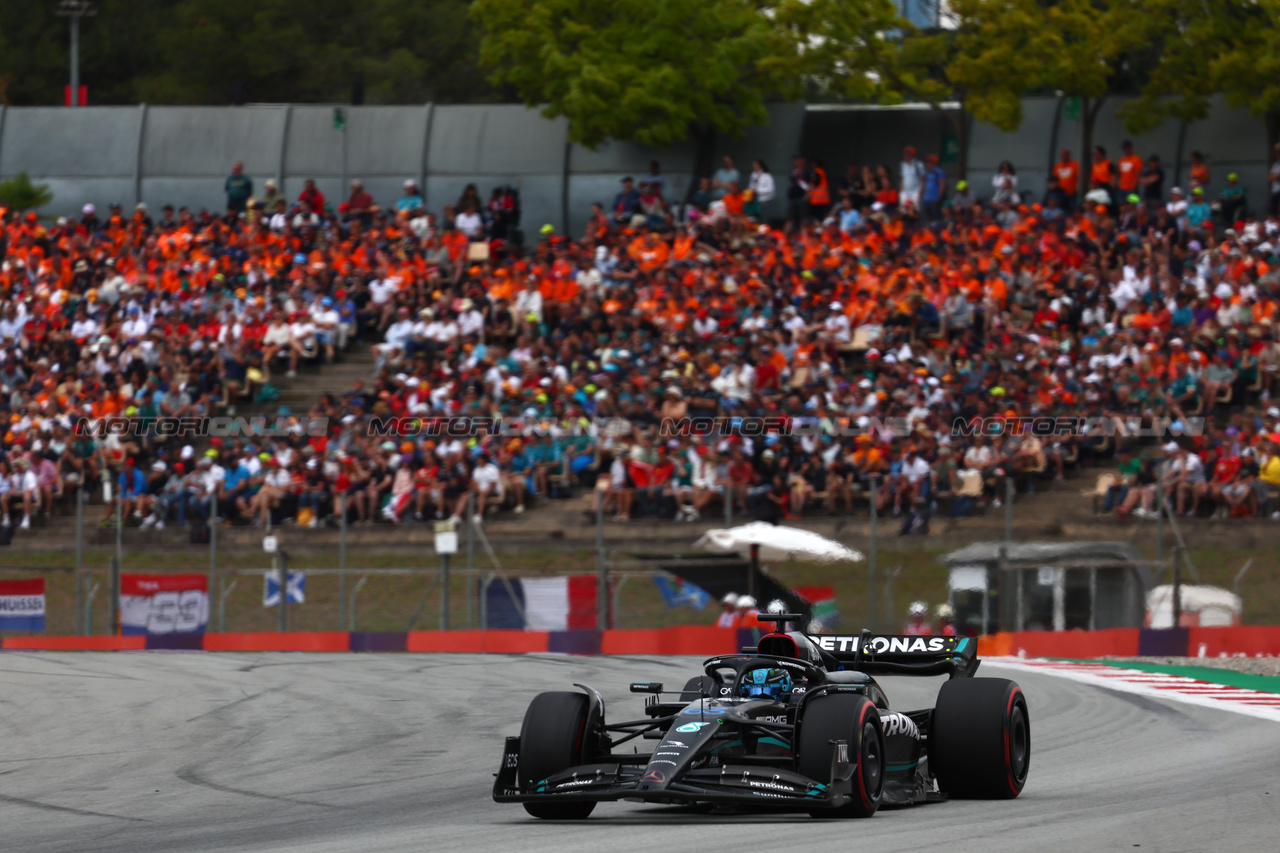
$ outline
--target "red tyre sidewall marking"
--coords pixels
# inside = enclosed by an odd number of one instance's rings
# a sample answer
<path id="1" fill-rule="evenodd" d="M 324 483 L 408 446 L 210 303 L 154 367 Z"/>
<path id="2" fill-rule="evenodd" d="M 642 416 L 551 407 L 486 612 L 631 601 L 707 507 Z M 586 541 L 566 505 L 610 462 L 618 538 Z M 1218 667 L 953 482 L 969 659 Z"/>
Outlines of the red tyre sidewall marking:
<path id="1" fill-rule="evenodd" d="M 865 706 L 858 723 L 858 748 L 857 773 L 859 788 L 864 807 L 869 808 L 872 804 L 866 788 L 865 777 L 865 769 L 863 761 L 863 746 L 862 741 L 864 734 L 867 715 L 873 706 L 869 703 Z"/>
<path id="2" fill-rule="evenodd" d="M 1015 796 L 1020 792 L 1012 773 L 1012 762 L 1010 738 L 1011 720 L 1012 710 L 1017 699 L 1022 693 L 1020 687 L 1016 687 L 1011 691 L 1003 727 L 1005 760 L 1010 792 Z"/>

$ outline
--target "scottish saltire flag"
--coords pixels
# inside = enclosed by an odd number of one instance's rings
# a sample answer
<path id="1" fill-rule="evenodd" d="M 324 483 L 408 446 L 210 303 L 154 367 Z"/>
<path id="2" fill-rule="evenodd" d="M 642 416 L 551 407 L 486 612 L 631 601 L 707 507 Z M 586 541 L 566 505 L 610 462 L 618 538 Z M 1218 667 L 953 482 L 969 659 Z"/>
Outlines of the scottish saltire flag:
<path id="1" fill-rule="evenodd" d="M 288 571 L 287 584 L 288 604 L 305 604 L 305 572 L 299 571 Z M 280 602 L 279 579 L 279 571 L 264 574 L 264 589 L 263 606 L 268 607 L 278 606 Z"/>
<path id="2" fill-rule="evenodd" d="M 597 628 L 597 579 L 593 574 L 555 577 L 496 580 L 489 583 L 485 590 L 486 623 L 489 628 L 540 631 L 561 631 Z"/>
<path id="3" fill-rule="evenodd" d="M 206 575 L 200 574 L 161 575 L 122 574 L 120 581 L 120 628 L 124 635 L 148 635 L 199 634 L 205 632 L 208 620 L 209 608 Z"/>
<path id="4" fill-rule="evenodd" d="M 35 579 L 0 581 L 0 631 L 45 631 L 45 581 L 42 577 Z"/>
<path id="5" fill-rule="evenodd" d="M 670 578 L 663 575 L 655 575 L 653 579 L 665 603 L 671 608 L 687 605 L 697 610 L 701 610 L 705 608 L 710 599 L 709 593 L 697 586 L 682 579 L 676 579 L 674 584 Z"/>

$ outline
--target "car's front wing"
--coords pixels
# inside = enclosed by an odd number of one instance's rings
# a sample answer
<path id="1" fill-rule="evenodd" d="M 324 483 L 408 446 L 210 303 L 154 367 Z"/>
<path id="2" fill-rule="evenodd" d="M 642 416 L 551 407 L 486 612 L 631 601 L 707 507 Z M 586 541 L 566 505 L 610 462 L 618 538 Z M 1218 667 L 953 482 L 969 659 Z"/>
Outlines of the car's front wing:
<path id="1" fill-rule="evenodd" d="M 530 780 L 522 793 L 517 776 L 519 737 L 508 737 L 500 770 L 496 775 L 493 797 L 496 802 L 588 802 L 630 800 L 658 803 L 730 803 L 806 809 L 840 808 L 852 799 L 853 767 L 848 761 L 833 760 L 831 778 L 826 781 L 813 780 L 785 768 L 756 765 L 726 765 L 675 771 L 674 778 L 668 779 L 660 771 L 621 761 L 605 761 L 576 766 L 543 780 Z M 837 755 L 847 755 L 847 750 L 836 750 Z"/>

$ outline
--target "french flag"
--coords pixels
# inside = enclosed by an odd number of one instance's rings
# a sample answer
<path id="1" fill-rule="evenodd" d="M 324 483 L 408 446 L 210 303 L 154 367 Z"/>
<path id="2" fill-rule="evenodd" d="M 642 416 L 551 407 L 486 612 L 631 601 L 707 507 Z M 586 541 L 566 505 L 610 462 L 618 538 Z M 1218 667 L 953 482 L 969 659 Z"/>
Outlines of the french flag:
<path id="1" fill-rule="evenodd" d="M 538 631 L 564 631 L 597 628 L 597 578 L 593 575 L 574 575 L 560 577 L 538 578 L 500 579 L 491 581 L 485 592 L 486 617 L 488 628 Z"/>
<path id="2" fill-rule="evenodd" d="M 45 579 L 39 579 L 0 581 L 0 631 L 45 631 Z"/>

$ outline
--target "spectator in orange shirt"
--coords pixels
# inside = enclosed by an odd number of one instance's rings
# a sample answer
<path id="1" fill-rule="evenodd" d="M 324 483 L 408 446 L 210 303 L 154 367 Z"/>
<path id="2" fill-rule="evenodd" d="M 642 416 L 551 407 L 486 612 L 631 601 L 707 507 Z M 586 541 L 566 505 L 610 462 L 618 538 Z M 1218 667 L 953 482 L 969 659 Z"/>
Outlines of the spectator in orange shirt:
<path id="1" fill-rule="evenodd" d="M 1107 158 L 1105 148 L 1099 145 L 1094 147 L 1090 180 L 1093 187 L 1102 187 L 1111 188 L 1114 182 L 1114 171 L 1112 161 Z"/>
<path id="2" fill-rule="evenodd" d="M 1143 171 L 1143 163 L 1142 158 L 1133 153 L 1133 143 L 1127 139 L 1122 142 L 1122 156 L 1117 164 L 1118 174 L 1118 186 L 1123 195 L 1136 192 L 1139 184 L 1139 180 Z"/>
<path id="3" fill-rule="evenodd" d="M 1071 157 L 1070 149 L 1063 148 L 1060 153 L 1060 158 L 1054 167 L 1054 174 L 1057 178 L 1060 187 L 1067 198 L 1067 211 L 1074 210 L 1079 188 L 1079 179 L 1080 167 L 1078 162 Z"/>

